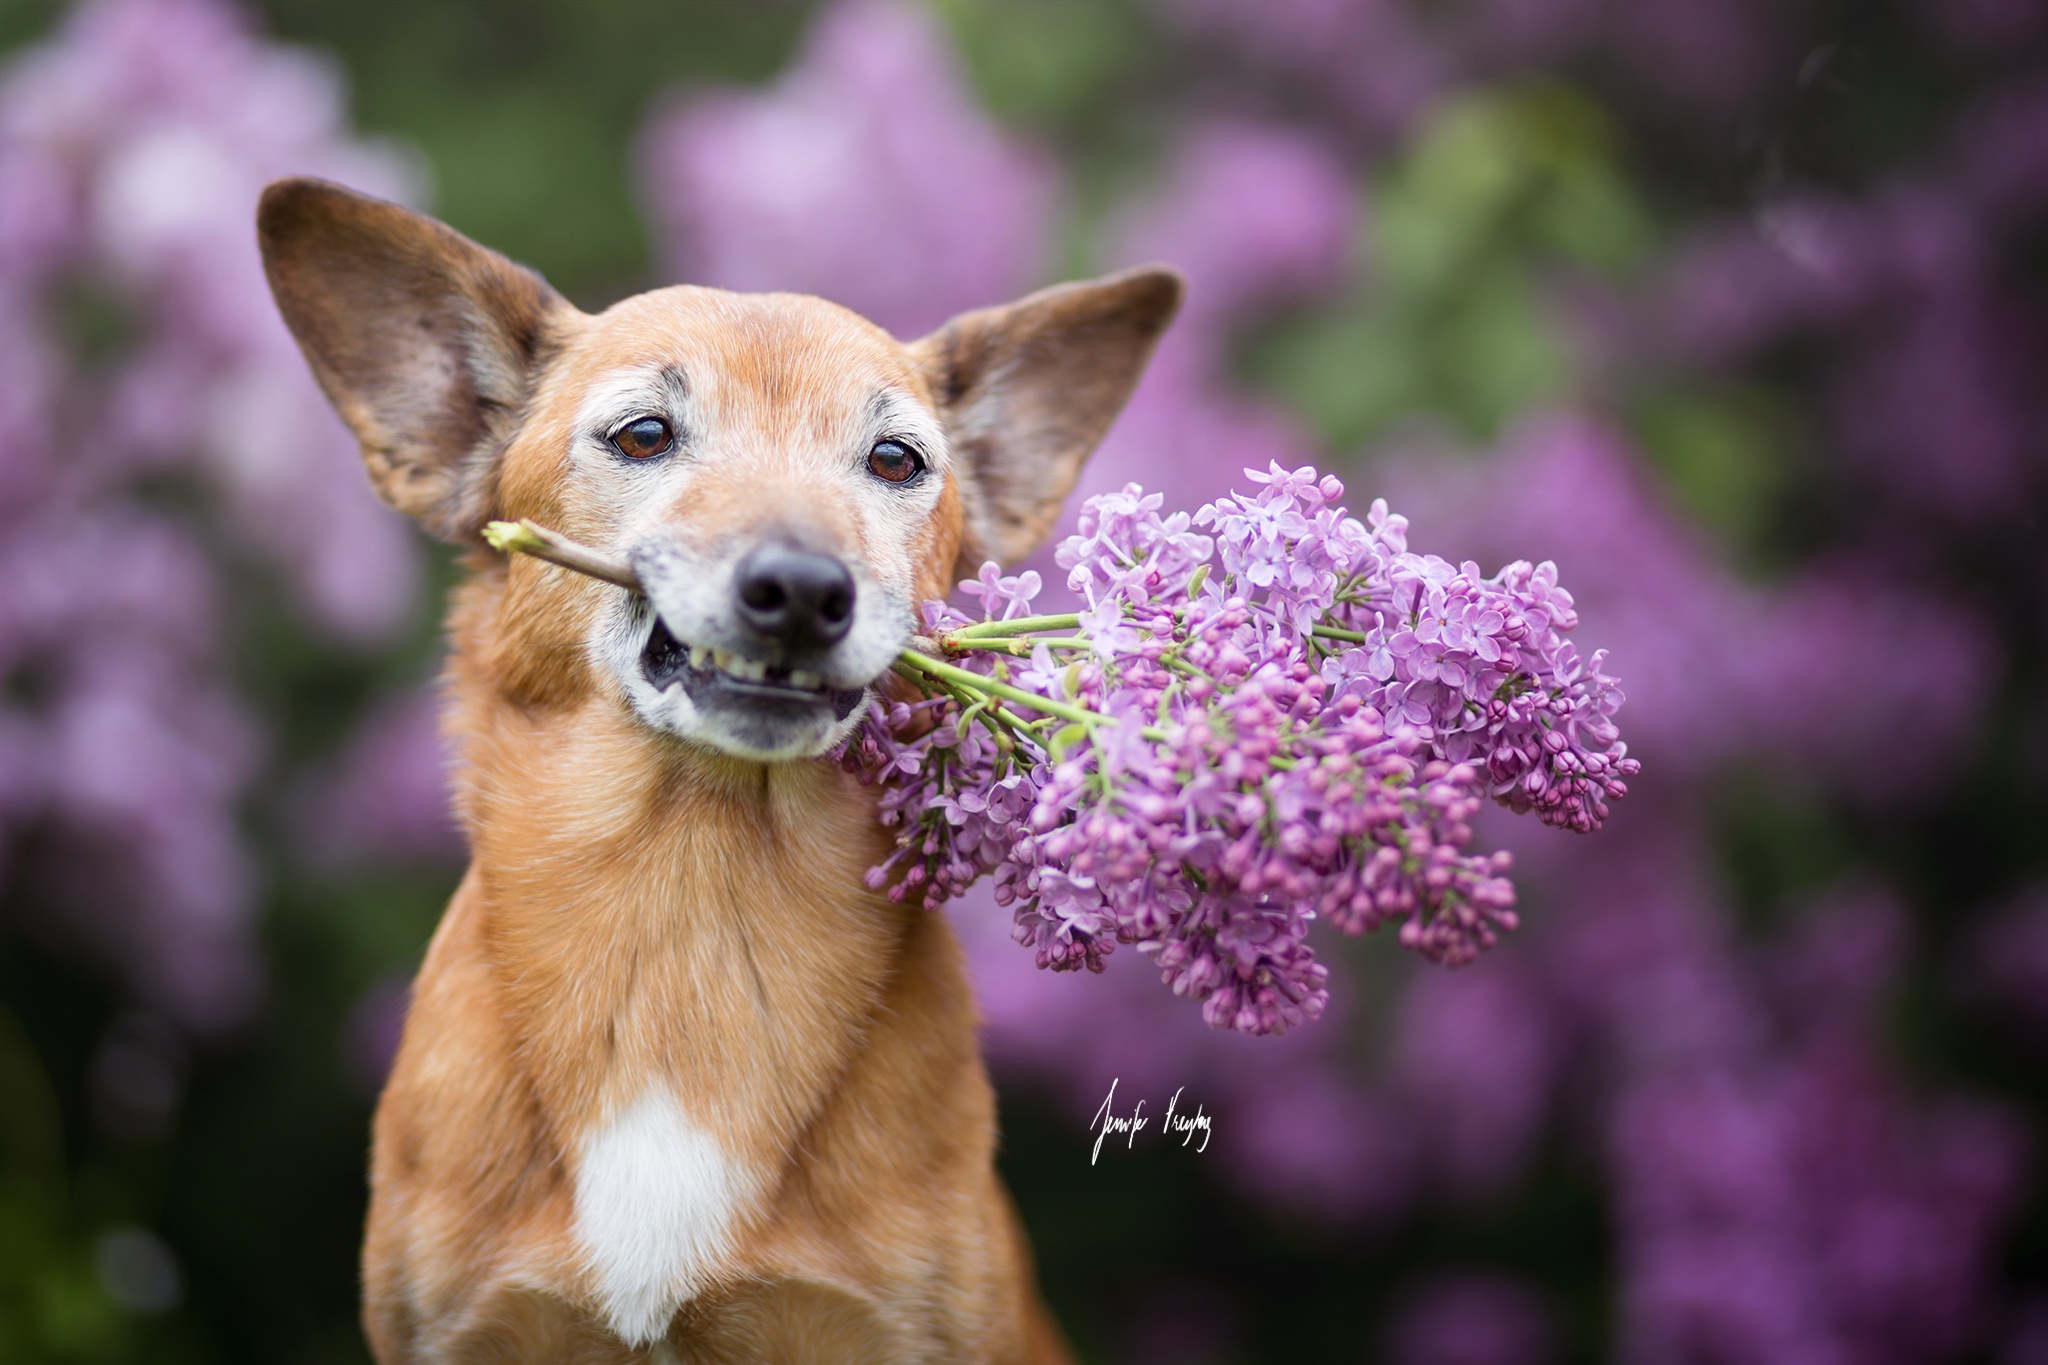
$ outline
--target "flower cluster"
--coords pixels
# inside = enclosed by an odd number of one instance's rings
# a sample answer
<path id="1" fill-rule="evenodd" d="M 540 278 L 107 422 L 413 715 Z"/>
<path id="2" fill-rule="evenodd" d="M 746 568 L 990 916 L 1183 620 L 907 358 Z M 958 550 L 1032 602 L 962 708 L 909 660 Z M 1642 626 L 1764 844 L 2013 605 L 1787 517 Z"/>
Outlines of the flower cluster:
<path id="1" fill-rule="evenodd" d="M 1376 502 L 1364 522 L 1345 513 L 1338 479 L 1278 466 L 1248 474 L 1260 490 L 1171 516 L 1137 485 L 1089 500 L 1056 559 L 1087 609 L 1062 616 L 1030 616 L 1039 576 L 1005 577 L 992 565 L 963 589 L 984 607 L 979 623 L 941 603 L 926 604 L 926 624 L 950 660 L 907 651 L 899 669 L 929 695 L 880 709 L 846 752 L 849 765 L 883 786 L 881 818 L 898 832 L 898 851 L 869 880 L 934 908 L 988 873 L 1040 967 L 1098 970 L 1119 941 L 1149 955 L 1175 993 L 1199 1001 L 1212 1027 L 1276 1034 L 1323 1012 L 1328 974 L 1304 939 L 1317 918 L 1355 935 L 1393 921 L 1403 944 L 1439 962 L 1466 963 L 1516 924 L 1507 855 L 1470 853 L 1471 819 L 1487 796 L 1565 829 L 1594 830 L 1636 769 L 1611 720 L 1622 696 L 1598 665 L 1582 666 L 1564 632 L 1577 622 L 1552 566 L 1515 563 L 1493 577 L 1406 549 L 1406 522 Z"/>
<path id="2" fill-rule="evenodd" d="M 11 53 L 0 75 L 0 510 L 0 866 L 12 888 L 65 887 L 63 894 L 32 895 L 12 920 L 28 932 L 112 963 L 142 1004 L 194 1032 L 228 1028 L 254 1008 L 263 967 L 254 928 L 257 884 L 239 806 L 268 756 L 261 720 L 230 680 L 249 671 L 229 659 L 224 607 L 234 580 L 256 581 L 252 560 L 276 565 L 281 604 L 319 632 L 350 646 L 386 645 L 413 612 L 418 559 L 405 527 L 367 488 L 353 440 L 332 413 L 271 301 L 250 224 L 258 191 L 274 175 L 311 172 L 391 195 L 405 191 L 405 160 L 350 133 L 339 73 L 324 57 L 260 39 L 240 6 L 221 0 L 95 0 L 72 7 L 46 40 Z"/>
<path id="3" fill-rule="evenodd" d="M 1571 595 L 1558 585 L 1555 564 L 1516 561 L 1487 579 L 1471 561 L 1461 565 L 1405 552 L 1406 521 L 1376 502 L 1370 523 L 1377 538 L 1397 551 L 1386 565 L 1385 584 L 1344 598 L 1337 617 L 1359 626 L 1358 648 L 1340 657 L 1335 668 L 1349 686 L 1372 701 L 1393 723 L 1430 728 L 1447 760 L 1477 764 L 1487 775 L 1492 796 L 1518 813 L 1534 812 L 1546 823 L 1583 832 L 1597 830 L 1638 765 L 1628 757 L 1612 717 L 1624 699 L 1614 679 L 1603 673 L 1604 650 L 1583 662 L 1566 632 L 1578 625 Z"/>

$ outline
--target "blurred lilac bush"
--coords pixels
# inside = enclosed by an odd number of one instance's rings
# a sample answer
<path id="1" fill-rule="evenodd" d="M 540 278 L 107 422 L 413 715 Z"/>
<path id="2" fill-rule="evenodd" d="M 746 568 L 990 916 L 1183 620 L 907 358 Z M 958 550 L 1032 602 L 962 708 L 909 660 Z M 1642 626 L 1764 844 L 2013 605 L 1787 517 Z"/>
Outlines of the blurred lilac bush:
<path id="1" fill-rule="evenodd" d="M 738 290 L 822 293 L 907 336 L 931 329 L 959 310 L 1002 301 L 1038 283 L 1048 262 L 1055 186 L 1052 162 L 1043 150 L 1009 137 L 980 113 L 943 35 L 917 13 L 885 0 L 834 6 L 820 14 L 791 70 L 768 92 L 706 92 L 653 119 L 641 150 L 643 196 L 660 238 L 664 266 L 675 279 Z"/>
<path id="2" fill-rule="evenodd" d="M 1629 375 L 1713 381 L 1801 340 L 1821 367 L 1811 381 L 1847 522 L 1833 547 L 1758 581 L 1604 404 L 1552 381 L 1482 450 L 1442 432 L 1381 433 L 1355 486 L 1444 531 L 1450 556 L 1555 555 L 1578 595 L 1586 634 L 1614 644 L 1647 774 L 1601 840 L 1583 844 L 1501 824 L 1531 890 L 1528 943 L 1459 977 L 1408 976 L 1360 959 L 1363 1007 L 1278 1041 L 1209 1036 L 1132 970 L 1085 982 L 1028 970 L 982 890 L 954 912 L 974 954 L 992 1052 L 1004 1074 L 1052 1085 L 1084 1120 L 1115 1077 L 1137 1093 L 1200 1092 L 1231 1137 L 1216 1153 L 1248 1190 L 1320 1218 L 1388 1225 L 1429 1199 L 1477 1200 L 1511 1185 L 1551 1126 L 1600 1132 L 1619 1268 L 1616 1358 L 1634 1361 L 1902 1362 L 1953 1359 L 1995 1320 L 1997 1242 L 2025 1178 L 2027 1137 L 2013 1115 L 1987 1102 L 1921 1094 L 1888 1057 L 1884 1005 L 1907 968 L 1900 910 L 1882 887 L 1845 884 L 1760 944 L 1745 943 L 1713 849 L 1712 792 L 1730 774 L 1751 773 L 1802 800 L 1898 814 L 1939 804 L 1970 763 L 2005 666 L 1993 621 L 1929 562 L 1950 530 L 2017 517 L 2037 483 L 2042 381 L 2032 318 L 1999 297 L 2000 240 L 2047 206 L 2013 164 L 2037 165 L 2048 108 L 2023 82 L 1966 112 L 1949 155 L 1865 196 L 1772 193 L 1743 221 L 1700 220 L 1559 301 L 1564 370 L 1622 392 Z M 1157 185 L 1109 216 L 1097 264 L 1166 258 L 1190 273 L 1190 305 L 1083 484 L 1092 493 L 1137 480 L 1182 504 L 1216 496 L 1244 469 L 1303 462 L 1317 442 L 1301 421 L 1231 378 L 1240 329 L 1293 303 L 1398 291 L 1419 244 L 1366 231 L 1377 183 L 1333 148 L 1365 144 L 1364 166 L 1488 126 L 1461 115 L 1461 92 L 1539 64 L 1604 59 L 1659 116 L 1710 141 L 1800 63 L 1814 8 L 1675 0 L 1652 4 L 1499 0 L 1437 11 L 1379 0 L 1294 0 L 1257 6 L 1185 0 L 1157 12 L 1249 82 L 1293 83 L 1322 104 L 1321 126 L 1200 115 L 1178 126 Z M 787 76 L 743 105 L 707 100 L 659 116 L 641 169 L 659 216 L 685 279 L 796 282 L 856 305 L 916 273 L 933 237 L 988 247 L 972 273 L 935 271 L 926 309 L 887 294 L 889 317 L 916 331 L 951 308 L 1001 299 L 1043 266 L 1044 240 L 986 232 L 987 206 L 1044 203 L 1045 158 L 966 153 L 997 139 L 964 99 L 926 96 L 958 122 L 904 123 L 901 142 L 862 153 L 867 196 L 917 206 L 916 230 L 861 232 L 856 260 L 842 218 L 793 208 L 838 201 L 849 172 L 809 156 L 709 159 L 739 106 L 756 129 L 803 126 L 827 88 L 871 107 L 849 127 L 894 118 L 894 99 L 835 75 L 882 58 L 844 55 L 856 19 L 914 87 L 956 92 L 954 67 L 909 8 L 831 7 Z M 1401 1330 L 1400 1358 L 1542 1360 L 1540 1315 L 1468 1344 L 1427 1296 Z M 1484 199 L 1489 168 L 1464 158 L 1394 178 L 1402 211 L 1430 192 Z M 1558 159 L 1614 223 L 1627 223 L 1626 187 Z M 1927 21 L 1946 38 L 1978 29 L 1933 5 Z M 2002 966 L 1985 995 L 2025 998 Z M 748 243 L 744 267 L 714 244 Z M 1493 269 L 1478 246 L 1466 274 Z"/>
<path id="3" fill-rule="evenodd" d="M 238 808 L 265 744 L 230 683 L 221 576 L 242 561 L 274 565 L 296 610 L 320 631 L 368 645 L 384 642 L 415 611 L 416 549 L 364 485 L 353 444 L 317 389 L 268 297 L 249 224 L 255 192 L 276 174 L 309 171 L 405 198 L 416 180 L 404 159 L 348 133 L 338 71 L 315 55 L 257 40 L 239 11 L 217 0 L 99 0 L 74 10 L 45 42 L 16 54 L 0 76 L 0 426 L 0 671 L 16 682 L 0 705 L 0 858 L 34 847 L 16 877 L 54 880 L 65 918 L 26 928 L 96 950 L 157 1010 L 202 1031 L 238 1022 L 253 1004 L 262 974 L 250 928 L 255 889 Z"/>

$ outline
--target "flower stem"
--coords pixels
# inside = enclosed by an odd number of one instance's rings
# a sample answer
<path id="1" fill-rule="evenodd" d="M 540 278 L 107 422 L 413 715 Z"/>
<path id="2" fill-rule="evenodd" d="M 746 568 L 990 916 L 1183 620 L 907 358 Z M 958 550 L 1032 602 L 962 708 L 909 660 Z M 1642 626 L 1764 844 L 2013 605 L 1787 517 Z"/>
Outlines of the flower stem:
<path id="1" fill-rule="evenodd" d="M 483 537 L 494 548 L 507 553 L 523 553 L 638 593 L 644 591 L 636 573 L 627 562 L 613 558 L 524 518 L 519 521 L 492 521 L 484 528 Z"/>
<path id="2" fill-rule="evenodd" d="M 1082 637 L 1056 637 L 1034 636 L 1029 637 L 963 638 L 956 632 L 940 638 L 940 646 L 950 653 L 985 652 L 1002 653 L 1017 657 L 1026 657 L 1040 644 L 1062 649 L 1092 649 L 1092 642 Z"/>
<path id="3" fill-rule="evenodd" d="M 1100 714 L 1050 699 L 972 671 L 959 668 L 913 650 L 905 649 L 900 656 L 902 663 L 931 677 L 977 693 L 992 693 L 1024 706 L 1091 727 L 1108 719 Z"/>
<path id="4" fill-rule="evenodd" d="M 1072 613 L 1019 618 L 1005 621 L 989 621 L 973 624 L 948 633 L 941 641 L 950 648 L 953 640 L 1001 638 L 1050 630 L 1071 630 L 1079 627 L 1079 615 Z"/>

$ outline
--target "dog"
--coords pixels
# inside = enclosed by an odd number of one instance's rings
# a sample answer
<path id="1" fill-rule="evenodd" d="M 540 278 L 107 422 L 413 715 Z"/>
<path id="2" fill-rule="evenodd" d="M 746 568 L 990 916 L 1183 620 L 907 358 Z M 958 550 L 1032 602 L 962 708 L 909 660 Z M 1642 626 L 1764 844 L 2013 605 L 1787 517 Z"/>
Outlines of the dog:
<path id="1" fill-rule="evenodd" d="M 910 344 L 818 297 L 670 286 L 585 315 L 535 274 L 421 214 L 314 179 L 270 184 L 257 211 L 262 258 L 278 306 L 388 503 L 469 552 L 450 610 L 444 722 L 459 748 L 455 801 L 473 856 L 419 971 L 400 1049 L 375 1115 L 363 1273 L 365 1331 L 379 1363 L 1056 1362 L 1071 1356 L 1037 1288 L 1030 1250 L 993 1162 L 995 1120 L 963 954 L 943 917 L 893 902 L 863 880 L 891 851 L 872 792 L 829 758 L 873 703 L 929 601 L 990 558 L 1014 561 L 1046 538 L 1085 461 L 1127 400 L 1184 290 L 1171 269 L 1146 266 L 965 314 Z M 480 546 L 486 521 L 527 517 L 631 562 L 644 595 Z"/>

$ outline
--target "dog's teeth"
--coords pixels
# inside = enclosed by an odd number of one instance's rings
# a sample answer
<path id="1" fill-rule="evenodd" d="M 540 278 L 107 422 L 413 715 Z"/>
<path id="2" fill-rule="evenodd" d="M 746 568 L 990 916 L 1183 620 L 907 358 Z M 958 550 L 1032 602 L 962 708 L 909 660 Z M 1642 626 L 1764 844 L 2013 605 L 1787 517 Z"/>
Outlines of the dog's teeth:
<path id="1" fill-rule="evenodd" d="M 789 676 L 789 681 L 792 686 L 800 689 L 815 690 L 821 689 L 823 685 L 823 679 L 818 675 L 802 669 L 792 669 Z"/>
<path id="2" fill-rule="evenodd" d="M 736 670 L 740 676 L 753 681 L 765 681 L 767 671 L 765 663 L 757 660 L 739 659 L 736 663 Z"/>
<path id="3" fill-rule="evenodd" d="M 728 651 L 721 649 L 712 649 L 711 654 L 714 665 L 722 671 L 735 672 L 735 656 Z"/>
<path id="4" fill-rule="evenodd" d="M 699 644 L 690 646 L 689 661 L 693 669 L 702 670 L 711 658 L 713 651 L 707 646 Z"/>

